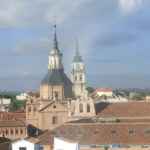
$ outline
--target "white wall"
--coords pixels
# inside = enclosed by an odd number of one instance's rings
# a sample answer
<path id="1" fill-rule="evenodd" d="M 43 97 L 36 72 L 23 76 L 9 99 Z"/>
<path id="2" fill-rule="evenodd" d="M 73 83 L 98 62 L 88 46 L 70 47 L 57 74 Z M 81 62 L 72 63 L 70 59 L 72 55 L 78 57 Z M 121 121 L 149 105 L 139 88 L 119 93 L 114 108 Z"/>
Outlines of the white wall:
<path id="1" fill-rule="evenodd" d="M 78 143 L 72 142 L 67 141 L 60 138 L 56 138 L 55 136 L 54 141 L 54 150 L 79 150 L 79 146 Z"/>
<path id="2" fill-rule="evenodd" d="M 0 100 L 0 104 L 9 105 L 11 103 L 11 99 L 9 98 L 1 98 Z"/>
<path id="3" fill-rule="evenodd" d="M 34 150 L 34 144 L 26 140 L 23 139 L 12 143 L 12 150 L 19 150 L 20 147 L 26 147 L 26 150 Z"/>

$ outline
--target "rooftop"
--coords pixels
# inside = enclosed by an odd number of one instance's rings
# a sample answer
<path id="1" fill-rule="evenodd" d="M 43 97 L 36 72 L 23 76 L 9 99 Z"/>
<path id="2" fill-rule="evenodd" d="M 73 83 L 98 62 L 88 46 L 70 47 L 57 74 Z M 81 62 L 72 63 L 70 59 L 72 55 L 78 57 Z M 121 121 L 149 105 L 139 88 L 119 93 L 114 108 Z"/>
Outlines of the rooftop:
<path id="1" fill-rule="evenodd" d="M 58 69 L 60 70 L 55 69 L 57 70 L 49 70 L 45 77 L 42 81 L 42 84 L 57 85 L 65 85 L 72 84 L 70 80 L 64 72 L 63 69 Z"/>
<path id="2" fill-rule="evenodd" d="M 21 121 L 17 120 L 2 120 L 4 121 L 0 121 L 0 127 L 25 127 L 26 126 L 25 122 L 24 122 L 20 120 Z"/>
<path id="3" fill-rule="evenodd" d="M 25 112 L 0 112 L 0 120 L 25 120 L 26 117 Z"/>
<path id="4" fill-rule="evenodd" d="M 97 92 L 111 92 L 114 91 L 110 88 L 98 88 L 94 91 Z"/>
<path id="5" fill-rule="evenodd" d="M 80 123 L 76 124 L 70 123 L 57 128 L 58 129 L 54 130 L 54 135 L 57 137 L 62 137 L 73 141 L 78 142 L 82 145 L 84 145 L 89 144 L 87 145 L 93 144 L 97 145 L 112 144 L 129 144 L 134 145 L 134 144 L 138 145 L 145 144 L 149 144 L 150 142 L 150 123 L 116 123 L 118 124 L 110 123 L 106 123 L 100 124 L 102 123 L 98 123 L 92 124 L 94 123 L 88 124 Z"/>
<path id="6" fill-rule="evenodd" d="M 97 115 L 101 117 L 123 117 L 130 118 L 132 117 L 139 118 L 143 117 L 144 120 L 144 116 L 146 118 L 150 118 L 150 103 L 148 102 L 129 102 L 127 103 L 96 103 L 95 106 Z"/>

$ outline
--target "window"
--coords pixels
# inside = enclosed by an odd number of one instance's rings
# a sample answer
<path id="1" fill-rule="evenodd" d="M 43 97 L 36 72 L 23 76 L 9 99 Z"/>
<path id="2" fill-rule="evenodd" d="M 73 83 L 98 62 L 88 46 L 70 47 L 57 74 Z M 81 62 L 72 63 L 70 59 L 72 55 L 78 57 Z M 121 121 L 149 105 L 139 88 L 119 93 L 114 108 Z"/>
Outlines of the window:
<path id="1" fill-rule="evenodd" d="M 43 146 L 41 144 L 39 147 L 39 150 L 43 150 Z"/>
<path id="2" fill-rule="evenodd" d="M 87 104 L 87 112 L 90 112 L 90 104 Z"/>
<path id="3" fill-rule="evenodd" d="M 27 150 L 27 148 L 25 147 L 19 147 L 19 150 Z"/>
<path id="4" fill-rule="evenodd" d="M 80 81 L 82 81 L 82 75 L 80 75 Z"/>
<path id="5" fill-rule="evenodd" d="M 83 104 L 80 103 L 79 106 L 79 110 L 81 114 L 83 111 Z"/>
<path id="6" fill-rule="evenodd" d="M 136 132 L 132 129 L 129 129 L 129 134 L 132 135 Z"/>
<path id="7" fill-rule="evenodd" d="M 116 130 L 112 130 L 111 132 L 112 134 L 116 134 Z"/>
<path id="8" fill-rule="evenodd" d="M 109 148 L 110 147 L 106 146 L 105 145 L 104 150 L 108 150 Z"/>
<path id="9" fill-rule="evenodd" d="M 31 107 L 29 105 L 28 110 L 28 112 L 31 112 Z"/>
<path id="10" fill-rule="evenodd" d="M 8 134 L 8 130 L 7 128 L 5 132 L 6 134 L 7 136 Z"/>
<path id="11" fill-rule="evenodd" d="M 75 81 L 77 81 L 77 76 L 75 76 Z"/>
<path id="12" fill-rule="evenodd" d="M 36 107 L 34 107 L 34 112 L 36 112 Z"/>
<path id="13" fill-rule="evenodd" d="M 52 124 L 57 124 L 58 118 L 55 116 L 53 116 L 52 119 Z"/>
<path id="14" fill-rule="evenodd" d="M 15 134 L 18 134 L 18 129 L 15 129 Z"/>
<path id="15" fill-rule="evenodd" d="M 58 93 L 59 92 L 55 91 L 54 94 L 55 99 L 57 100 L 58 98 Z"/>
<path id="16" fill-rule="evenodd" d="M 20 133 L 23 134 L 23 130 L 21 129 L 20 128 Z"/>
<path id="17" fill-rule="evenodd" d="M 145 132 L 145 134 L 149 134 L 150 136 L 150 129 L 146 129 Z"/>
<path id="18" fill-rule="evenodd" d="M 11 130 L 11 134 L 13 134 L 14 133 L 12 128 Z"/>

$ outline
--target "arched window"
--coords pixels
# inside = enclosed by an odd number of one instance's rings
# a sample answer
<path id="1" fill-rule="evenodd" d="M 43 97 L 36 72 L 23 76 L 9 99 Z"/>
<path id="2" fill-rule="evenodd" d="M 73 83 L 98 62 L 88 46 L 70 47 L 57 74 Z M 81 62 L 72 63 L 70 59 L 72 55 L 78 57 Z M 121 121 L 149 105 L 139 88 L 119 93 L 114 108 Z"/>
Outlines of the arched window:
<path id="1" fill-rule="evenodd" d="M 8 130 L 7 128 L 5 132 L 6 134 L 7 136 L 8 134 Z"/>
<path id="2" fill-rule="evenodd" d="M 20 134 L 23 134 L 23 129 L 20 129 Z"/>
<path id="3" fill-rule="evenodd" d="M 90 112 L 90 104 L 87 104 L 87 112 Z"/>
<path id="4" fill-rule="evenodd" d="M 57 116 L 53 116 L 52 119 L 52 124 L 57 124 L 58 120 Z"/>
<path id="5" fill-rule="evenodd" d="M 14 133 L 12 128 L 10 132 L 11 132 L 11 135 Z"/>
<path id="6" fill-rule="evenodd" d="M 33 100 L 31 98 L 31 103 L 33 103 Z"/>
<path id="7" fill-rule="evenodd" d="M 54 94 L 55 99 L 58 100 L 58 95 L 59 95 L 57 91 L 55 91 Z"/>
<path id="8" fill-rule="evenodd" d="M 82 75 L 80 75 L 80 81 L 82 81 Z"/>
<path id="9" fill-rule="evenodd" d="M 17 136 L 18 132 L 18 129 L 15 129 L 15 133 Z"/>
<path id="10" fill-rule="evenodd" d="M 83 111 L 83 104 L 81 102 L 79 105 L 79 110 L 81 114 Z"/>

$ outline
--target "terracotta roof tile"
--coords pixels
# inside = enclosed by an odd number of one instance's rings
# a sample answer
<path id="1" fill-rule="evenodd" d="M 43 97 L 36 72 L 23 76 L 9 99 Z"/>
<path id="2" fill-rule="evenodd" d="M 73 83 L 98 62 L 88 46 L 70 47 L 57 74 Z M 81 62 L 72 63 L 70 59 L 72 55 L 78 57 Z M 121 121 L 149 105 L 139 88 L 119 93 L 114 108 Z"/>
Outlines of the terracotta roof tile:
<path id="1" fill-rule="evenodd" d="M 133 123 L 127 124 L 129 123 L 118 123 L 116 124 L 109 123 L 105 124 L 67 124 L 60 127 L 55 130 L 54 131 L 55 136 L 60 137 L 61 137 L 78 142 L 81 144 L 95 144 L 99 145 L 108 144 L 140 144 L 150 144 L 150 131 L 150 124 L 144 123 L 133 124 Z"/>
<path id="2" fill-rule="evenodd" d="M 25 120 L 26 117 L 25 112 L 0 112 L 0 120 Z"/>
<path id="3" fill-rule="evenodd" d="M 114 91 L 110 88 L 98 88 L 94 91 L 97 92 L 111 92 Z"/>
<path id="4" fill-rule="evenodd" d="M 98 116 L 103 117 L 150 117 L 150 103 L 148 102 L 129 102 L 127 103 L 99 103 L 95 104 L 96 112 Z"/>
<path id="5" fill-rule="evenodd" d="M 4 121 L 0 121 L 0 127 L 25 127 L 26 126 L 25 122 L 24 122 L 20 120 L 21 121 L 17 120 L 2 120 Z"/>

